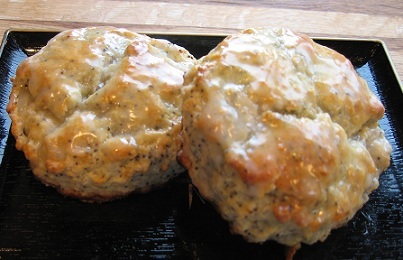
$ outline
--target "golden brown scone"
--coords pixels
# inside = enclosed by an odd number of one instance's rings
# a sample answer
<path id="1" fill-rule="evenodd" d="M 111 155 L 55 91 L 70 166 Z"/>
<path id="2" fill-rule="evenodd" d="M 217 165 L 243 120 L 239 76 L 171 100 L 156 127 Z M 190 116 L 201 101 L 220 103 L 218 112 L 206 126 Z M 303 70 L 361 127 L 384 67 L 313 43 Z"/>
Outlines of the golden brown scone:
<path id="1" fill-rule="evenodd" d="M 309 37 L 283 29 L 268 29 L 260 28 L 246 30 L 226 38 L 191 70 L 185 79 L 183 110 L 183 150 L 179 158 L 188 170 L 193 183 L 204 197 L 216 206 L 222 217 L 228 221 L 232 232 L 242 235 L 249 242 L 262 242 L 271 239 L 290 246 L 297 245 L 301 242 L 311 244 L 328 236 L 331 230 L 345 224 L 368 199 L 369 193 L 377 188 L 379 174 L 389 166 L 391 148 L 378 124 L 384 113 L 384 107 L 368 87 L 365 81 L 358 76 L 350 62 L 341 54 L 313 42 Z"/>
<path id="2" fill-rule="evenodd" d="M 158 40 L 123 29 L 108 27 L 95 27 L 64 31 L 55 37 L 38 53 L 22 62 L 16 72 L 9 104 L 7 109 L 12 120 L 12 132 L 16 139 L 16 147 L 24 152 L 36 177 L 43 182 L 56 188 L 63 194 L 90 201 L 105 201 L 124 196 L 132 192 L 144 192 L 163 184 L 183 171 L 175 159 L 182 142 L 177 138 L 181 128 L 181 91 L 184 73 L 193 66 L 195 59 L 183 48 L 164 40 Z"/>

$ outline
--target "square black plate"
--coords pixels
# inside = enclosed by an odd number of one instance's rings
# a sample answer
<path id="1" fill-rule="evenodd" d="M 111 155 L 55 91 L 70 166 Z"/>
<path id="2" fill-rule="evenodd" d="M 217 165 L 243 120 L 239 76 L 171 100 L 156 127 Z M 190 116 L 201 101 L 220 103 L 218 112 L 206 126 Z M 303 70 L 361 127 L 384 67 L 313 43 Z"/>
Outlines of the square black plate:
<path id="1" fill-rule="evenodd" d="M 14 74 L 19 63 L 28 56 L 37 52 L 57 32 L 39 32 L 7 31 L 0 52 L 0 156 L 2 160 L 0 171 L 0 259 L 17 258 L 29 259 L 33 258 L 106 259 L 112 258 L 205 259 L 284 259 L 284 247 L 272 241 L 261 244 L 248 244 L 241 237 L 229 234 L 227 222 L 223 221 L 210 204 L 203 202 L 195 195 L 191 208 L 188 207 L 188 179 L 185 173 L 162 189 L 145 194 L 134 194 L 124 199 L 103 204 L 87 204 L 59 195 L 54 189 L 46 187 L 35 179 L 23 154 L 14 148 L 15 140 L 9 133 L 10 120 L 5 110 L 11 87 L 10 79 Z M 379 189 L 372 193 L 369 201 L 346 226 L 333 231 L 326 241 L 304 246 L 296 253 L 295 259 L 395 259 L 403 257 L 403 189 L 403 111 L 402 107 L 403 97 L 401 88 L 382 42 L 368 40 L 314 39 L 318 42 L 339 51 L 350 59 L 360 75 L 366 79 L 372 91 L 376 93 L 386 107 L 386 114 L 380 123 L 393 147 L 390 169 L 381 175 Z M 219 36 L 165 35 L 151 35 L 170 40 L 186 48 L 197 57 L 207 54 L 223 37 Z"/>

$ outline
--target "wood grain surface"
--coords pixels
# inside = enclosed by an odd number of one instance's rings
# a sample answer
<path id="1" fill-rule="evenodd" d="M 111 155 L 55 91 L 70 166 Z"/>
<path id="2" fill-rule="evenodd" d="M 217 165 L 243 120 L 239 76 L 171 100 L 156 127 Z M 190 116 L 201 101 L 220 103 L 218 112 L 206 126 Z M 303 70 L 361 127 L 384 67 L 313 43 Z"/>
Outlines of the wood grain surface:
<path id="1" fill-rule="evenodd" d="M 120 0 L 98 1 L 94 0 L 80 1 L 70 1 L 60 0 L 48 1 L 0 0 L 0 38 L 9 29 L 38 30 L 61 30 L 89 26 L 109 25 L 127 28 L 142 33 L 156 33 L 154 32 L 193 34 L 230 34 L 244 28 L 264 26 L 269 27 L 284 27 L 316 37 L 354 38 L 382 40 L 386 45 L 398 75 L 403 78 L 403 1 L 399 0 L 335 1 L 321 1 L 317 0 L 301 1 L 296 0 L 286 1 L 278 0 L 262 1 L 244 1 L 240 0 L 230 1 L 221 0 L 207 1 L 186 0 L 160 1 L 139 1 Z"/>

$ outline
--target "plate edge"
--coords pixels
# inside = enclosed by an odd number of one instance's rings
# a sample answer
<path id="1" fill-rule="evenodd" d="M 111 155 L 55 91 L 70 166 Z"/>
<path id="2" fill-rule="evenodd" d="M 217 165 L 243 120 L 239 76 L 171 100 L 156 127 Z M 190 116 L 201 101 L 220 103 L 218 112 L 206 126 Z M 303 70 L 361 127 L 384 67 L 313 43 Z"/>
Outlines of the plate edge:
<path id="1" fill-rule="evenodd" d="M 139 32 L 139 34 L 159 35 L 178 36 L 216 36 L 220 37 L 224 36 L 228 36 L 231 34 L 219 33 L 181 33 L 170 32 L 148 31 L 150 32 L 145 31 L 143 32 Z M 314 37 L 310 37 L 311 39 L 318 40 L 336 40 L 351 41 L 355 41 L 376 42 L 381 43 L 384 42 L 376 38 L 363 38 L 351 37 L 353 38 L 345 37 L 334 37 L 316 36 Z M 32 33 L 39 32 L 37 33 L 46 32 L 51 32 L 58 33 L 63 31 L 64 30 L 44 29 L 23 29 L 11 28 L 6 31 L 6 33 L 16 32 L 17 33 L 19 32 L 23 33 L 25 32 Z"/>
<path id="2" fill-rule="evenodd" d="M 3 35 L 2 41 L 0 47 L 0 57 L 2 56 L 5 46 L 9 38 L 9 35 L 11 31 L 11 29 L 9 29 L 5 31 Z"/>

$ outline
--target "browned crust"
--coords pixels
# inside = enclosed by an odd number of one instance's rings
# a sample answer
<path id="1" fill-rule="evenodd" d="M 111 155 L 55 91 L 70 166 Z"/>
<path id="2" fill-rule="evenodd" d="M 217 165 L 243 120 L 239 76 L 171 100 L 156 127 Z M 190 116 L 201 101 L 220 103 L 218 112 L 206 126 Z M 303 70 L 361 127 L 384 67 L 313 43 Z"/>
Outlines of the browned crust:
<path id="1" fill-rule="evenodd" d="M 107 202 L 125 198 L 133 194 L 140 194 L 147 193 L 151 191 L 160 189 L 168 185 L 166 183 L 159 185 L 153 185 L 153 186 L 134 191 L 118 194 L 111 196 L 103 196 L 98 194 L 94 194 L 84 195 L 83 193 L 73 189 L 67 189 L 59 185 L 55 185 L 49 182 L 37 175 L 33 174 L 35 178 L 43 184 L 48 187 L 54 188 L 59 194 L 88 203 L 99 203 L 99 204 Z"/>

